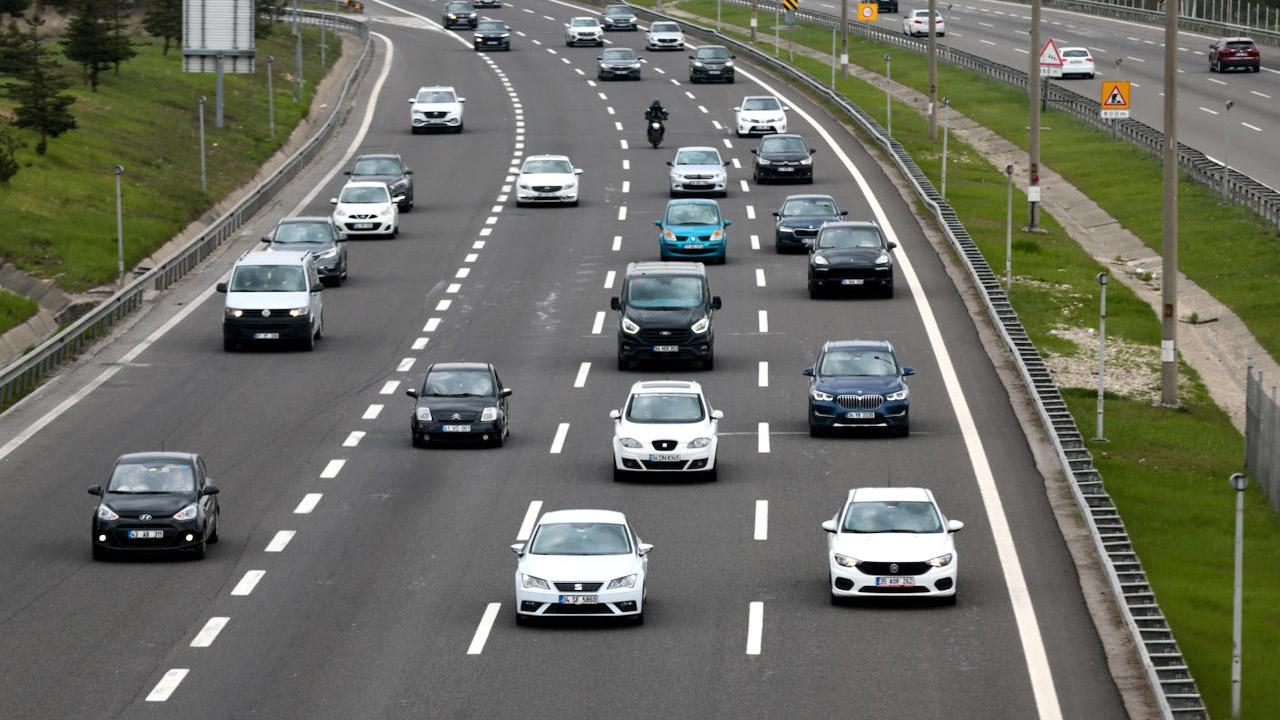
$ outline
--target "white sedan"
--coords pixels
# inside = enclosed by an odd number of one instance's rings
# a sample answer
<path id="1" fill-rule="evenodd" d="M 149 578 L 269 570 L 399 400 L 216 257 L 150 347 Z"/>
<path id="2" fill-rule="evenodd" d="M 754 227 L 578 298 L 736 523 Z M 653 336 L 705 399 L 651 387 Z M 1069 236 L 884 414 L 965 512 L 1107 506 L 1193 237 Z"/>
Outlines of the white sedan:
<path id="1" fill-rule="evenodd" d="M 929 10 L 911 10 L 903 19 L 903 33 L 911 36 L 927 36 L 929 32 L 928 22 Z M 945 20 L 940 13 L 935 13 L 935 35 L 939 37 L 945 36 L 946 32 Z"/>
<path id="2" fill-rule="evenodd" d="M 770 95 L 766 96 L 745 96 L 740 105 L 735 107 L 735 124 L 738 138 L 755 134 L 787 133 L 787 118 L 786 113 L 790 108 L 783 105 L 777 97 Z"/>
<path id="3" fill-rule="evenodd" d="M 523 163 L 516 182 L 516 203 L 519 208 L 534 203 L 559 203 L 577 206 L 579 198 L 579 188 L 577 176 L 582 174 L 582 169 L 574 167 L 568 157 L 561 155 L 539 155 L 528 157 Z"/>
<path id="4" fill-rule="evenodd" d="M 348 236 L 398 236 L 398 205 L 393 199 L 386 184 L 382 182 L 351 181 L 345 185 L 338 196 L 329 200 L 335 206 L 332 215 L 333 222 Z"/>
<path id="5" fill-rule="evenodd" d="M 962 521 L 945 519 L 928 488 L 857 488 L 849 491 L 846 501 L 833 519 L 821 523 L 828 537 L 827 563 L 829 572 L 828 585 L 833 605 L 847 598 L 892 595 L 919 597 L 937 597 L 951 605 L 956 601 L 958 558 L 952 534 L 964 528 Z"/>
<path id="6" fill-rule="evenodd" d="M 1063 47 L 1060 52 L 1063 63 L 1062 72 L 1062 77 L 1077 76 L 1094 79 L 1096 71 L 1095 62 L 1089 50 L 1084 47 Z"/>
<path id="7" fill-rule="evenodd" d="M 545 513 L 538 521 L 527 544 L 517 543 L 510 546 L 519 559 L 514 577 L 517 624 L 524 625 L 532 618 L 562 616 L 626 617 L 636 624 L 643 623 L 644 604 L 647 594 L 647 556 L 654 546 L 640 541 L 623 513 L 603 510 L 562 510 Z"/>
<path id="8" fill-rule="evenodd" d="M 717 479 L 718 421 L 723 418 L 723 412 L 710 407 L 699 383 L 684 381 L 643 381 L 633 384 L 624 409 L 611 411 L 610 416 L 615 422 L 613 443 L 614 479 L 620 481 L 643 473 L 654 474 L 695 473 L 712 482 Z M 709 326 L 709 317 L 696 320 L 690 329 L 692 333 L 706 332 Z"/>
<path id="9" fill-rule="evenodd" d="M 652 23 L 646 35 L 646 50 L 653 50 L 672 49 L 677 50 L 683 50 L 685 41 L 679 25 L 675 22 L 661 21 Z"/>

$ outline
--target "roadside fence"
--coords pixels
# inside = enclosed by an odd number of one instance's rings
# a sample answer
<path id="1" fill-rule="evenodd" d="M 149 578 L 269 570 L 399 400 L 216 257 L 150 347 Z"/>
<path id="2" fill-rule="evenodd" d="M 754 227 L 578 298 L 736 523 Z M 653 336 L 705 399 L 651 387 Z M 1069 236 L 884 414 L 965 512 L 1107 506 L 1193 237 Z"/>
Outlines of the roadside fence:
<path id="1" fill-rule="evenodd" d="M 1280 514 L 1280 404 L 1277 400 L 1277 385 L 1271 384 L 1269 391 L 1264 383 L 1262 371 L 1255 371 L 1250 362 L 1246 390 L 1245 469 L 1259 484 L 1275 512 Z"/>

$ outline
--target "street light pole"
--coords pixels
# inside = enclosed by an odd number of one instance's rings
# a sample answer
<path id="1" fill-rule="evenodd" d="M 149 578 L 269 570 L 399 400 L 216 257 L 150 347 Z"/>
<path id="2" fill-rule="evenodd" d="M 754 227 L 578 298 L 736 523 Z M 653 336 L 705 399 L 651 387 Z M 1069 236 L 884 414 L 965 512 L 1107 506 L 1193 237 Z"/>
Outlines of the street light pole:
<path id="1" fill-rule="evenodd" d="M 275 138 L 274 100 L 273 83 L 273 67 L 274 57 L 270 54 L 267 59 L 267 74 L 269 130 L 270 137 Z"/>
<path id="2" fill-rule="evenodd" d="M 836 51 L 836 30 L 833 26 L 832 33 L 832 55 L 831 78 L 831 88 L 834 92 L 836 88 L 836 66 L 837 62 Z"/>
<path id="3" fill-rule="evenodd" d="M 123 242 L 121 177 L 125 171 L 123 165 L 115 165 L 112 172 L 115 176 L 115 191 L 118 259 L 118 287 L 123 289 L 125 268 Z"/>
<path id="4" fill-rule="evenodd" d="M 774 22 L 775 36 L 775 56 L 780 58 L 780 11 L 781 5 L 778 1 L 775 5 L 775 18 Z"/>
<path id="5" fill-rule="evenodd" d="M 886 100 L 886 129 L 890 139 L 892 136 L 891 103 L 891 57 L 889 53 L 885 53 L 884 58 L 886 65 L 886 82 L 885 86 Z"/>
<path id="6" fill-rule="evenodd" d="M 1178 83 L 1176 70 L 1178 35 L 1179 0 L 1166 0 L 1165 5 L 1164 101 L 1163 114 L 1164 146 L 1163 151 L 1162 289 L 1161 336 L 1161 405 L 1168 407 L 1178 407 L 1178 370 L 1176 357 L 1178 264 L 1177 259 L 1178 232 L 1177 205 L 1178 159 L 1177 105 Z"/>
<path id="7" fill-rule="evenodd" d="M 849 22 L 848 13 L 848 0 L 841 0 L 840 51 L 840 70 L 842 78 L 848 78 L 848 26 Z"/>
<path id="8" fill-rule="evenodd" d="M 928 106 L 928 122 L 929 138 L 931 142 L 937 140 L 937 65 L 936 0 L 928 0 L 929 25 L 928 40 L 928 69 L 929 83 Z"/>
<path id="9" fill-rule="evenodd" d="M 201 187 L 202 193 L 207 193 L 206 153 L 204 111 L 207 98 L 204 96 L 199 96 L 199 137 L 200 159 Z"/>
<path id="10" fill-rule="evenodd" d="M 1103 430 L 1104 426 L 1105 359 L 1106 332 L 1106 293 L 1108 278 L 1107 272 L 1099 272 L 1096 277 L 1100 286 L 1099 327 L 1098 384 L 1096 403 L 1096 423 L 1094 441 L 1102 442 L 1106 441 Z"/>
<path id="11" fill-rule="evenodd" d="M 1222 187 L 1223 199 L 1222 204 L 1229 204 L 1229 185 L 1228 183 L 1230 171 L 1229 157 L 1230 149 L 1231 127 L 1229 116 L 1230 111 L 1235 103 L 1231 100 L 1226 100 L 1224 104 L 1227 118 L 1224 124 L 1224 149 L 1223 172 Z"/>
<path id="12" fill-rule="evenodd" d="M 721 0 L 716 0 L 716 29 L 717 33 L 721 32 Z"/>
<path id="13" fill-rule="evenodd" d="M 1242 633 L 1243 558 L 1244 508 L 1244 492 L 1247 487 L 1247 477 L 1241 473 L 1235 473 L 1230 478 L 1231 487 L 1236 491 L 1235 516 L 1233 618 L 1233 640 L 1231 688 L 1232 719 L 1237 720 L 1241 717 Z"/>
<path id="14" fill-rule="evenodd" d="M 943 101 L 943 144 L 941 174 L 941 196 L 945 201 L 946 195 L 947 175 L 948 153 L 949 120 L 949 96 L 944 96 Z"/>
<path id="15" fill-rule="evenodd" d="M 1012 238 L 1013 216 L 1013 178 L 1014 166 L 1010 164 L 1005 166 L 1005 172 L 1007 176 L 1007 202 L 1006 225 L 1006 261 L 1005 265 L 1006 283 L 1006 293 L 1011 292 L 1012 286 Z"/>
<path id="16" fill-rule="evenodd" d="M 751 0 L 751 14 L 749 23 L 750 37 L 750 42 L 755 43 L 757 39 L 758 11 L 758 0 Z"/>
<path id="17" fill-rule="evenodd" d="M 1039 57 L 1041 49 L 1040 25 L 1041 21 L 1041 0 L 1031 0 L 1030 53 L 1028 72 L 1029 122 L 1029 217 L 1027 231 L 1035 231 L 1038 225 L 1038 207 L 1039 179 L 1038 168 L 1040 157 L 1040 117 L 1041 107 L 1040 98 L 1041 82 Z"/>

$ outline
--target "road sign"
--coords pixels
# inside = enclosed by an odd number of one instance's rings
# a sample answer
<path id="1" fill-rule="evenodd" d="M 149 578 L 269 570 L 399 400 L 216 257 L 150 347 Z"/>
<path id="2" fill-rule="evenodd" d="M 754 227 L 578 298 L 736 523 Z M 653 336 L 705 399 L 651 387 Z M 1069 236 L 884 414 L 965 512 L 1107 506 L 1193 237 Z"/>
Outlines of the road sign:
<path id="1" fill-rule="evenodd" d="M 1061 77 L 1064 64 L 1056 43 L 1053 38 L 1049 38 L 1041 50 L 1039 56 L 1040 73 L 1042 77 Z"/>
<path id="2" fill-rule="evenodd" d="M 1130 81 L 1124 80 L 1102 80 L 1101 85 L 1100 106 L 1102 119 L 1126 119 L 1130 117 L 1131 102 Z"/>
<path id="3" fill-rule="evenodd" d="M 794 11 L 798 9 L 799 4 L 799 0 L 782 0 L 783 7 L 789 11 Z"/>
<path id="4" fill-rule="evenodd" d="M 878 19 L 878 3 L 872 2 L 860 2 L 857 6 L 857 20 L 869 23 L 875 23 Z"/>
<path id="5" fill-rule="evenodd" d="M 796 12 L 793 10 L 787 10 L 784 14 L 783 19 L 784 25 L 790 27 L 795 26 L 797 21 Z"/>

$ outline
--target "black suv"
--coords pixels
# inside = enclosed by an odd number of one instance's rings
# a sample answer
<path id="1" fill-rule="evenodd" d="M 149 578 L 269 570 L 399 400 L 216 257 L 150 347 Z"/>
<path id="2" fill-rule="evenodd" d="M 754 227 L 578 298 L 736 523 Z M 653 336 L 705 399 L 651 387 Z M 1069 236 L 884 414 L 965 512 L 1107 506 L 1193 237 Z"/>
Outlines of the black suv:
<path id="1" fill-rule="evenodd" d="M 442 24 L 446 30 L 456 27 L 473 28 L 477 26 L 478 18 L 475 7 L 471 2 L 458 0 L 447 4 L 442 18 Z"/>
<path id="2" fill-rule="evenodd" d="M 704 265 L 696 262 L 644 262 L 629 264 L 622 287 L 622 295 L 611 298 L 611 308 L 620 313 L 617 358 L 619 370 L 627 370 L 635 360 L 697 360 L 706 371 L 714 368 L 713 312 L 722 308 L 721 297 L 711 295 Z"/>
<path id="3" fill-rule="evenodd" d="M 840 210 L 834 199 L 828 195 L 792 195 L 785 198 L 779 210 L 772 213 L 775 219 L 775 249 L 780 253 L 795 250 L 806 250 L 822 226 L 827 223 L 840 221 L 842 217 L 848 214 L 848 210 Z"/>
<path id="4" fill-rule="evenodd" d="M 898 0 L 877 0 L 877 11 L 880 13 L 890 13 L 895 14 L 899 12 L 899 7 Z"/>
<path id="5" fill-rule="evenodd" d="M 489 363 L 458 362 L 454 363 L 434 363 L 428 369 L 420 389 L 406 389 L 406 395 L 416 400 L 411 417 L 411 434 L 414 447 L 425 447 L 451 440 L 475 440 L 501 447 L 509 434 L 508 399 L 513 391 L 503 387 L 495 368 Z"/>
<path id="6" fill-rule="evenodd" d="M 758 185 L 771 180 L 813 182 L 813 161 L 811 156 L 816 150 L 808 147 L 802 136 L 794 134 L 772 134 L 762 138 L 758 147 L 750 151 L 756 156 L 753 172 L 753 179 Z"/>
<path id="7" fill-rule="evenodd" d="M 510 29 L 504 22 L 486 20 L 479 23 L 473 35 L 475 50 L 479 51 L 486 48 L 492 48 L 510 51 Z"/>
<path id="8" fill-rule="evenodd" d="M 347 237 L 328 216 L 302 216 L 280 219 L 271 234 L 261 236 L 261 241 L 268 244 L 268 250 L 306 251 L 315 256 L 316 267 L 321 280 L 326 285 L 340 285 L 348 278 L 348 264 Z"/>
<path id="9" fill-rule="evenodd" d="M 851 222 L 828 223 L 822 226 L 810 249 L 808 276 L 808 289 L 810 298 L 816 298 L 829 290 L 849 290 L 876 289 L 882 297 L 892 297 L 894 284 L 892 250 L 896 248 L 896 243 L 888 242 L 878 226 L 874 222 L 857 221 Z"/>
<path id="10" fill-rule="evenodd" d="M 401 212 L 409 212 L 414 206 L 414 196 L 413 171 L 406 167 L 399 154 L 366 154 L 358 157 L 350 170 L 343 173 L 354 181 L 363 181 L 382 182 L 386 184 L 393 199 Z"/>
<path id="11" fill-rule="evenodd" d="M 707 45 L 698 48 L 690 55 L 689 82 L 694 83 L 713 80 L 733 83 L 735 78 L 734 61 L 735 57 L 724 46 L 714 45 Z"/>
<path id="12" fill-rule="evenodd" d="M 603 10 L 601 25 L 606 30 L 621 30 L 638 31 L 637 19 L 631 8 L 625 5 L 607 5 Z"/>

